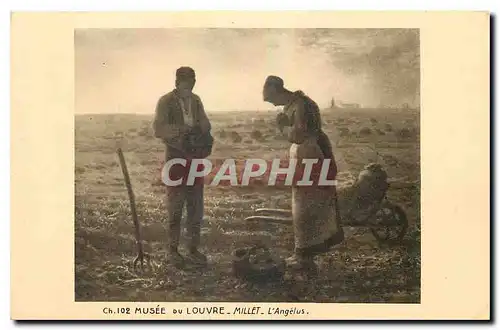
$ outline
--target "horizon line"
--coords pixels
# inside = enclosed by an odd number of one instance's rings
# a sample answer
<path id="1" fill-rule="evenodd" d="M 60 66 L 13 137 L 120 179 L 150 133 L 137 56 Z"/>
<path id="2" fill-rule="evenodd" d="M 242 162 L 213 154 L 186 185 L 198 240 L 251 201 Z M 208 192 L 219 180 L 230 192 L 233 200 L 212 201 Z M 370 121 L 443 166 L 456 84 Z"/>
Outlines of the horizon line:
<path id="1" fill-rule="evenodd" d="M 345 110 L 349 111 L 364 110 L 374 109 L 381 110 L 419 110 L 420 106 L 415 107 L 406 108 L 398 107 L 370 107 L 348 108 L 329 108 L 331 107 L 320 108 L 320 110 Z M 154 115 L 154 111 L 146 113 L 138 112 L 86 112 L 74 113 L 74 115 L 114 115 L 112 114 L 121 115 L 119 114 L 128 115 Z M 243 109 L 221 110 L 204 110 L 208 113 L 238 112 L 253 112 L 257 111 L 262 112 L 275 112 L 281 110 L 277 108 L 275 109 Z"/>

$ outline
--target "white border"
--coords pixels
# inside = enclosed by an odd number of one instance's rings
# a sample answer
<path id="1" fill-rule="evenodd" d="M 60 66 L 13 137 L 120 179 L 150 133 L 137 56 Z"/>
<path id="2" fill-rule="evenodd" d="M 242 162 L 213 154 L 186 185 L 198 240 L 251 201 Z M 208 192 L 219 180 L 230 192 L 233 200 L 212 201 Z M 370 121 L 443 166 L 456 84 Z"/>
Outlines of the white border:
<path id="1" fill-rule="evenodd" d="M 3 177 L 1 187 L 0 206 L 3 229 L 0 231 L 3 257 L 1 259 L 7 267 L 3 267 L 1 285 L 2 328 L 12 328 L 16 325 L 9 320 L 10 316 L 10 181 L 10 32 L 10 11 L 133 11 L 206 10 L 465 10 L 497 12 L 500 2 L 496 0 L 456 0 L 452 2 L 429 0 L 422 0 L 413 2 L 398 0 L 384 0 L 372 1 L 350 0 L 346 2 L 339 2 L 311 0 L 303 1 L 277 1 L 273 2 L 264 0 L 241 1 L 229 0 L 212 1 L 202 0 L 185 0 L 181 2 L 123 0 L 91 0 L 81 1 L 47 0 L 42 3 L 38 0 L 20 0 L 10 3 L 6 1 L 0 3 L 0 38 L 3 42 L 0 53 L 1 59 L 0 71 L 3 77 L 0 81 L 0 126 L 0 150 L 4 156 L 0 158 L 0 167 Z M 343 327 L 346 325 L 334 324 L 325 326 Z M 496 196 L 495 200 L 496 204 L 500 204 L 500 197 Z M 46 324 L 41 327 L 52 328 L 52 324 Z M 498 94 L 498 87 L 495 86 L 494 94 Z M 495 43 L 498 44 L 498 36 L 495 34 Z M 432 327 L 437 325 L 422 324 L 427 327 Z M 247 325 L 239 323 L 235 325 L 241 327 Z M 72 325 L 63 325 L 62 328 L 68 328 Z M 498 143 L 494 150 L 498 153 Z M 498 233 L 498 223 L 494 234 Z M 169 328 L 178 324 L 168 324 Z M 292 325 L 288 323 L 279 325 L 286 326 Z M 377 326 L 373 324 L 366 324 L 370 327 Z M 131 328 L 138 328 L 136 324 Z M 218 323 L 211 326 L 219 326 Z M 210 325 L 205 323 L 201 326 Z M 363 326 L 359 324 L 354 327 Z M 383 324 L 378 326 L 387 326 Z"/>

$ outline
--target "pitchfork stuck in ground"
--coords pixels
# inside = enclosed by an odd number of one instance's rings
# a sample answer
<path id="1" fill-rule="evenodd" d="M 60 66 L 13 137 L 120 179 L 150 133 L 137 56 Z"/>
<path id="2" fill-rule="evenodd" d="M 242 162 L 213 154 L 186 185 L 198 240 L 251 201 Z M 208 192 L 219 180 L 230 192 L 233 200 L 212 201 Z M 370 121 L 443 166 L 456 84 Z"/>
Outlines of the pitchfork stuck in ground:
<path id="1" fill-rule="evenodd" d="M 145 252 L 142 244 L 140 223 L 139 222 L 136 209 L 135 198 L 132 188 L 128 171 L 123 153 L 120 147 L 119 149 L 118 147 L 117 152 L 120 162 L 126 185 L 130 202 L 131 212 L 135 228 L 135 234 L 136 242 L 138 253 L 137 257 L 134 259 L 133 264 L 134 271 L 138 272 L 137 271 L 139 264 L 142 271 L 146 270 L 145 269 L 145 264 L 149 267 L 150 272 L 153 268 L 150 255 Z"/>

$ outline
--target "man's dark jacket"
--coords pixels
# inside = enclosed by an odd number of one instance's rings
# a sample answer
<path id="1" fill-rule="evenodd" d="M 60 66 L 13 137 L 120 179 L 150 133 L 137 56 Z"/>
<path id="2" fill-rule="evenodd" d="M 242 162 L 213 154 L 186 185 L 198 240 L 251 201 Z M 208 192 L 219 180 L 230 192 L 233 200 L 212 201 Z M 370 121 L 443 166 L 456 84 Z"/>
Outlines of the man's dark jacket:
<path id="1" fill-rule="evenodd" d="M 211 124 L 205 112 L 203 104 L 199 96 L 193 93 L 193 101 L 191 110 L 193 115 L 193 130 L 190 132 L 182 132 L 181 128 L 184 124 L 184 118 L 180 102 L 180 97 L 177 90 L 174 90 L 162 96 L 157 103 L 153 125 L 154 134 L 156 138 L 162 139 L 166 146 L 165 161 L 174 158 L 206 158 L 211 154 L 213 139 L 210 133 L 211 129 Z"/>

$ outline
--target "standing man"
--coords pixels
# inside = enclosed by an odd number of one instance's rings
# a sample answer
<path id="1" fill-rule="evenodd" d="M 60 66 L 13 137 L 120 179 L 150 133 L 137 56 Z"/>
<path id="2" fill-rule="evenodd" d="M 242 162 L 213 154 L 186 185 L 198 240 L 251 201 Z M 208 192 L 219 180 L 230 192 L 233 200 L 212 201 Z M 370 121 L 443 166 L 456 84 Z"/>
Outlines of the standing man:
<path id="1" fill-rule="evenodd" d="M 175 89 L 161 97 L 157 103 L 153 127 L 155 137 L 161 139 L 166 146 L 165 161 L 177 158 L 186 160 L 187 165 L 181 168 L 181 175 L 185 177 L 192 159 L 206 158 L 211 154 L 213 139 L 210 133 L 211 126 L 200 97 L 192 92 L 196 81 L 194 69 L 188 67 L 179 67 L 176 72 Z M 187 209 L 186 229 L 189 238 L 187 259 L 196 264 L 204 265 L 207 261 L 206 256 L 199 251 L 201 223 L 203 219 L 204 204 L 203 197 L 204 184 L 203 180 L 198 180 L 192 185 L 188 186 L 185 181 L 179 186 L 167 186 L 167 251 L 166 256 L 168 262 L 176 266 L 182 266 L 186 260 L 178 251 L 181 231 L 181 222 L 184 205 Z M 176 171 L 172 168 L 169 175 Z M 176 172 L 179 174 L 179 167 Z"/>

